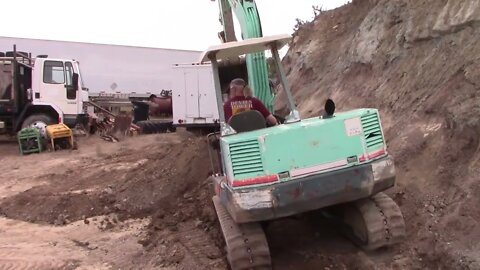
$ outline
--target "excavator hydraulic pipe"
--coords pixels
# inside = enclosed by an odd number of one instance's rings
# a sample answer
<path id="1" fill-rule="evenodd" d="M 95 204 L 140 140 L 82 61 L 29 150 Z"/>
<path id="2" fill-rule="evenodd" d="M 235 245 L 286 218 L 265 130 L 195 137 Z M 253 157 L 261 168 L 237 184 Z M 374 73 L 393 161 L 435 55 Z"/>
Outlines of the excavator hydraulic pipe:
<path id="1" fill-rule="evenodd" d="M 241 33 L 242 39 L 247 39 L 252 38 L 263 37 L 261 23 L 255 1 L 251 0 L 219 0 L 219 4 L 221 17 L 221 22 L 224 28 L 224 42 L 236 41 L 235 31 L 233 25 L 232 10 L 235 14 L 241 28 Z M 273 95 L 270 89 L 267 64 L 265 54 L 263 53 L 247 54 L 246 59 L 248 74 L 248 82 L 252 88 L 255 96 L 262 101 L 269 110 L 273 113 Z"/>

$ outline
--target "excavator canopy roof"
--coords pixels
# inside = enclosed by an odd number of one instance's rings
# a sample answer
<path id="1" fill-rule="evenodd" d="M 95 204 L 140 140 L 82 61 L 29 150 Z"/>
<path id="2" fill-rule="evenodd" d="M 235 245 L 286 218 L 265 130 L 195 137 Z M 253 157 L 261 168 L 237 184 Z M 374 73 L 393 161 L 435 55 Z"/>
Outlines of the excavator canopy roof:
<path id="1" fill-rule="evenodd" d="M 233 58 L 237 57 L 241 55 L 252 53 L 263 52 L 272 48 L 272 45 L 276 45 L 277 49 L 280 50 L 284 46 L 291 40 L 291 36 L 287 34 L 278 35 L 258 38 L 253 38 L 235 42 L 228 42 L 223 44 L 211 46 L 205 51 L 202 54 L 200 60 L 201 63 L 209 62 L 210 58 L 214 57 L 218 60 L 225 60 L 229 58 Z"/>

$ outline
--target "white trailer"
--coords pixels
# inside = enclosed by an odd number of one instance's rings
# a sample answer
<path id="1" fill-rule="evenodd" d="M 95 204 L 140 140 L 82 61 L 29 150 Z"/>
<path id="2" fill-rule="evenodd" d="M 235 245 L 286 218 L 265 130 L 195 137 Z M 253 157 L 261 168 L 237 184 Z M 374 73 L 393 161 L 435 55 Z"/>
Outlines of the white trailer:
<path id="1" fill-rule="evenodd" d="M 201 54 L 200 51 L 159 48 L 155 48 L 76 42 L 47 40 L 0 37 L 0 51 L 5 51 L 10 49 L 13 43 L 19 48 L 27 48 L 33 56 L 45 54 L 53 58 L 69 59 L 73 58 L 81 64 L 82 74 L 91 93 L 99 93 L 103 91 L 107 93 L 135 93 L 140 94 L 148 92 L 159 93 L 163 90 L 172 90 L 173 81 L 178 79 L 172 75 L 172 65 L 179 63 L 189 63 L 197 61 Z"/>
<path id="2" fill-rule="evenodd" d="M 172 100 L 173 122 L 173 126 L 198 127 L 213 127 L 218 125 L 219 121 L 219 115 L 214 87 L 213 75 L 211 65 L 207 64 L 200 64 L 195 63 L 191 64 L 178 64 L 173 66 L 175 79 L 173 82 Z"/>

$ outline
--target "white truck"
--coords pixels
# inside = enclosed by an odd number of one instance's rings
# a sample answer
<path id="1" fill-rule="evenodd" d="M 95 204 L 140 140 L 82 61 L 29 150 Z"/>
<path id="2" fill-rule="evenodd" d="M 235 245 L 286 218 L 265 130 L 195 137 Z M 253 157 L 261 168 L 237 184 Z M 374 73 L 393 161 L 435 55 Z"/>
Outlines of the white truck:
<path id="1" fill-rule="evenodd" d="M 49 58 L 45 55 L 40 55 L 34 58 L 29 54 L 17 51 L 14 44 L 13 50 L 5 53 L 0 52 L 0 133 L 7 133 L 13 135 L 22 128 L 29 127 L 37 127 L 44 136 L 46 126 L 50 124 L 63 123 L 70 127 L 74 127 L 78 123 L 84 123 L 88 120 L 84 106 L 88 99 L 88 89 L 84 87 L 78 62 L 74 60 Z"/>

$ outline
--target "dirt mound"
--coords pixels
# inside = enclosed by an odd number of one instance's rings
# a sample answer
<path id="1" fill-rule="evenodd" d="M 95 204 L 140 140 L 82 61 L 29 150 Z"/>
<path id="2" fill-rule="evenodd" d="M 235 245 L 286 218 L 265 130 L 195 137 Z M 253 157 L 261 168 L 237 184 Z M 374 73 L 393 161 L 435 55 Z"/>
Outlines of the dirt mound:
<path id="1" fill-rule="evenodd" d="M 477 118 L 480 113 L 480 56 L 480 6 L 478 1 L 463 0 L 459 1 L 354 0 L 352 3 L 335 10 L 323 12 L 312 22 L 302 25 L 296 35 L 284 62 L 293 93 L 303 117 L 319 115 L 327 97 L 332 97 L 340 111 L 360 107 L 374 107 L 379 109 L 386 134 L 389 151 L 396 159 L 398 179 L 397 186 L 391 193 L 402 207 L 407 223 L 408 241 L 396 250 L 397 256 L 408 256 L 407 268 L 480 268 L 478 243 L 480 239 L 480 229 L 475 225 L 480 221 L 478 176 L 480 171 L 480 123 Z M 390 267 L 394 261 L 394 254 L 383 259 L 384 266 Z M 285 112 L 285 104 L 281 94 L 276 109 Z"/>
<path id="2" fill-rule="evenodd" d="M 45 183 L 3 200 L 0 205 L 0 212 L 8 217 L 33 222 L 60 223 L 69 222 L 92 216 L 116 213 L 124 218 L 149 216 L 155 212 L 157 207 L 169 208 L 178 197 L 182 197 L 184 193 L 190 186 L 194 186 L 208 176 L 208 161 L 203 140 L 186 133 L 181 136 L 170 135 L 156 136 L 157 141 L 149 138 L 150 143 L 137 147 L 133 145 L 125 147 L 119 151 L 111 154 L 102 154 L 89 158 L 85 158 L 64 172 L 42 175 L 39 180 Z"/>
<path id="3" fill-rule="evenodd" d="M 90 226 L 95 226 L 104 231 L 124 230 L 132 219 L 149 219 L 149 224 L 138 242 L 147 250 L 131 259 L 137 265 L 148 267 L 177 267 L 185 269 L 225 269 L 226 265 L 221 250 L 222 243 L 211 201 L 213 191 L 210 182 L 206 180 L 210 173 L 210 165 L 205 138 L 180 130 L 175 133 L 143 136 L 131 138 L 118 144 L 107 144 L 100 142 L 93 146 L 90 141 L 79 142 L 87 145 L 79 149 L 85 153 L 70 154 L 63 151 L 52 157 L 42 153 L 46 160 L 40 161 L 41 155 L 24 157 L 29 162 L 41 164 L 46 168 L 39 168 L 30 175 L 36 183 L 16 193 L 10 191 L 0 202 L 0 214 L 10 219 L 21 220 L 33 223 L 60 225 L 70 225 L 79 220 Z M 19 184 L 18 174 L 13 173 L 5 176 L 12 178 L 12 183 Z M 20 170 L 25 170 L 25 177 L 29 176 L 25 166 L 19 166 Z"/>

